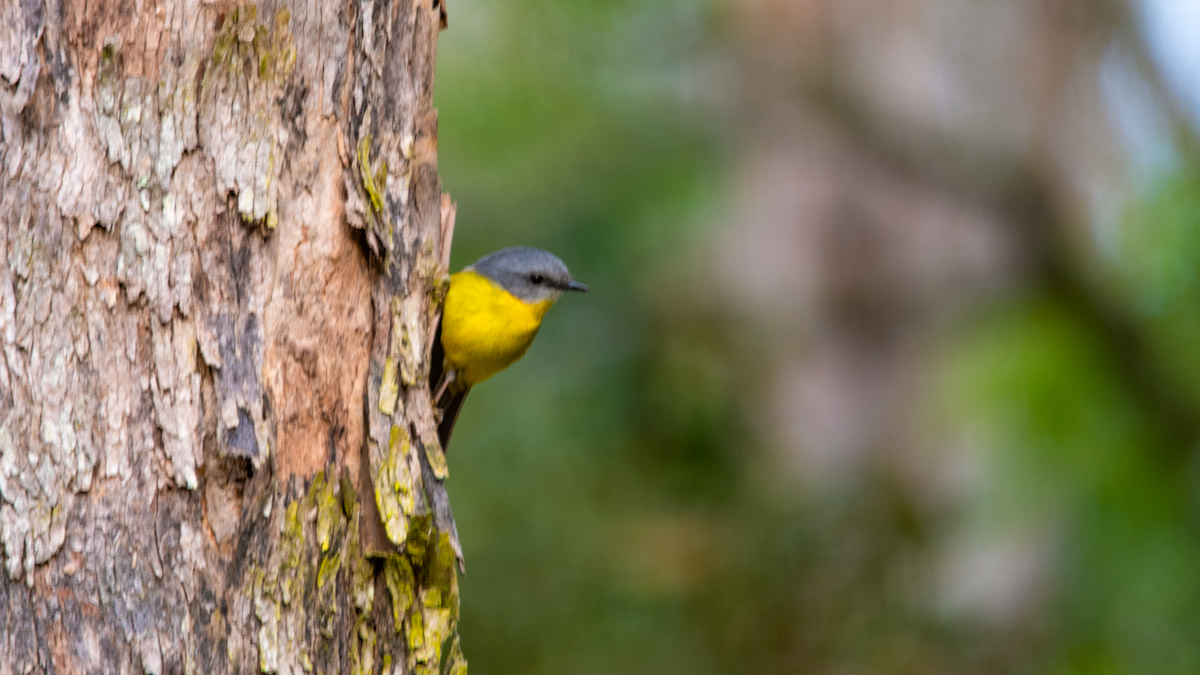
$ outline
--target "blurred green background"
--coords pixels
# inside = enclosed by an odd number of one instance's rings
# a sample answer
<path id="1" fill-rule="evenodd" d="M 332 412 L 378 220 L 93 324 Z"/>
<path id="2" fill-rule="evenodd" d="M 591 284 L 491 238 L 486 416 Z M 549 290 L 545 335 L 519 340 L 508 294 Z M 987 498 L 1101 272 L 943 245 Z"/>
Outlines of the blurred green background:
<path id="1" fill-rule="evenodd" d="M 474 390 L 458 425 L 451 454 L 451 490 L 467 563 L 461 591 L 463 645 L 474 673 L 1198 673 L 1200 664 L 1200 180 L 1187 82 L 1200 80 L 1186 37 L 1200 32 L 1200 15 L 1184 3 L 1075 0 L 489 0 L 455 0 L 440 44 L 436 91 L 442 183 L 459 204 L 453 268 L 503 246 L 527 243 L 557 252 L 593 293 L 563 298 L 525 359 Z"/>

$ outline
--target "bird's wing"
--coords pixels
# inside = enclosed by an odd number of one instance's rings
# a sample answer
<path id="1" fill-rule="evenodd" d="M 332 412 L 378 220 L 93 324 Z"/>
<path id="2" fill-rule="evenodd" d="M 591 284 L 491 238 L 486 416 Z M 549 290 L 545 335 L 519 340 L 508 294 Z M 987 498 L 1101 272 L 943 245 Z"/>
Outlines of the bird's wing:
<path id="1" fill-rule="evenodd" d="M 446 372 L 444 365 L 445 352 L 441 341 L 442 323 L 440 317 L 431 352 L 430 377 L 429 381 L 431 394 L 442 393 L 434 403 L 435 407 L 442 414 L 438 426 L 438 438 L 444 452 L 448 450 L 448 444 L 458 416 L 470 387 L 462 382 L 448 383 L 444 380 L 453 373 Z"/>

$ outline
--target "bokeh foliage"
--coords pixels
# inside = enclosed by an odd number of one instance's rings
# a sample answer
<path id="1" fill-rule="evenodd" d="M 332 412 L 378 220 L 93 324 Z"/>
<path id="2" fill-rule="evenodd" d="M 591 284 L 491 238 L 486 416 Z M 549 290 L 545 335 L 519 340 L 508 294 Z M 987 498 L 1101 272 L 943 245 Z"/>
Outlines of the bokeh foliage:
<path id="1" fill-rule="evenodd" d="M 888 470 L 872 471 L 830 493 L 810 494 L 783 479 L 751 414 L 765 381 L 753 329 L 718 301 L 701 254 L 721 213 L 726 168 L 739 149 L 726 118 L 695 100 L 696 66 L 720 50 L 719 10 L 704 0 L 460 0 L 450 6 L 451 29 L 442 35 L 436 94 L 440 115 L 440 172 L 459 205 L 454 268 L 504 245 L 529 244 L 555 251 L 594 292 L 557 305 L 528 357 L 471 393 L 450 452 L 452 493 L 469 571 L 462 583 L 464 648 L 476 673 L 947 672 L 1200 673 L 1200 468 L 1194 458 L 1200 391 L 1200 164 L 1186 161 L 1162 173 L 1127 207 L 1118 251 L 1080 279 L 1089 303 L 1039 275 L 1009 296 L 988 302 L 948 329 L 929 406 L 940 430 L 973 438 L 978 466 L 971 490 L 956 503 L 924 504 Z M 1048 571 L 1038 611 L 1015 627 L 998 628 L 938 610 L 929 590 L 935 571 L 934 542 L 951 529 L 1042 541 Z"/>

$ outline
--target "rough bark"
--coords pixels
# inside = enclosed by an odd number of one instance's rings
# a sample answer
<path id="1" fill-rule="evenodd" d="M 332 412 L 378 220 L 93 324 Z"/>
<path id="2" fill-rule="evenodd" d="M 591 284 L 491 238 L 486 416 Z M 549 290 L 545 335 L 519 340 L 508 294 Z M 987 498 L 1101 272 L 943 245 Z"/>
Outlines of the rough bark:
<path id="1" fill-rule="evenodd" d="M 458 543 L 445 491 L 446 463 L 437 441 L 427 382 L 429 344 L 445 275 L 454 212 L 437 180 L 433 71 L 437 34 L 446 19 L 438 0 L 308 0 L 241 5 L 193 0 L 0 0 L 0 560 L 0 672 L 466 672 L 456 632 Z"/>

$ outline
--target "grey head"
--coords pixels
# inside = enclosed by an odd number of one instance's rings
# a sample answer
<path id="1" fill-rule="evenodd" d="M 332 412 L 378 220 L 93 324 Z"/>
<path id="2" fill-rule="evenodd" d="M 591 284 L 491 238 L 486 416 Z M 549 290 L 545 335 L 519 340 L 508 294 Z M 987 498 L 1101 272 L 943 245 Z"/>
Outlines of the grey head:
<path id="1" fill-rule="evenodd" d="M 555 300 L 565 291 L 588 292 L 587 286 L 572 279 L 567 267 L 558 257 L 544 250 L 528 247 L 518 246 L 499 250 L 481 258 L 468 268 L 489 279 L 523 301 L 533 303 L 549 300 Z"/>

